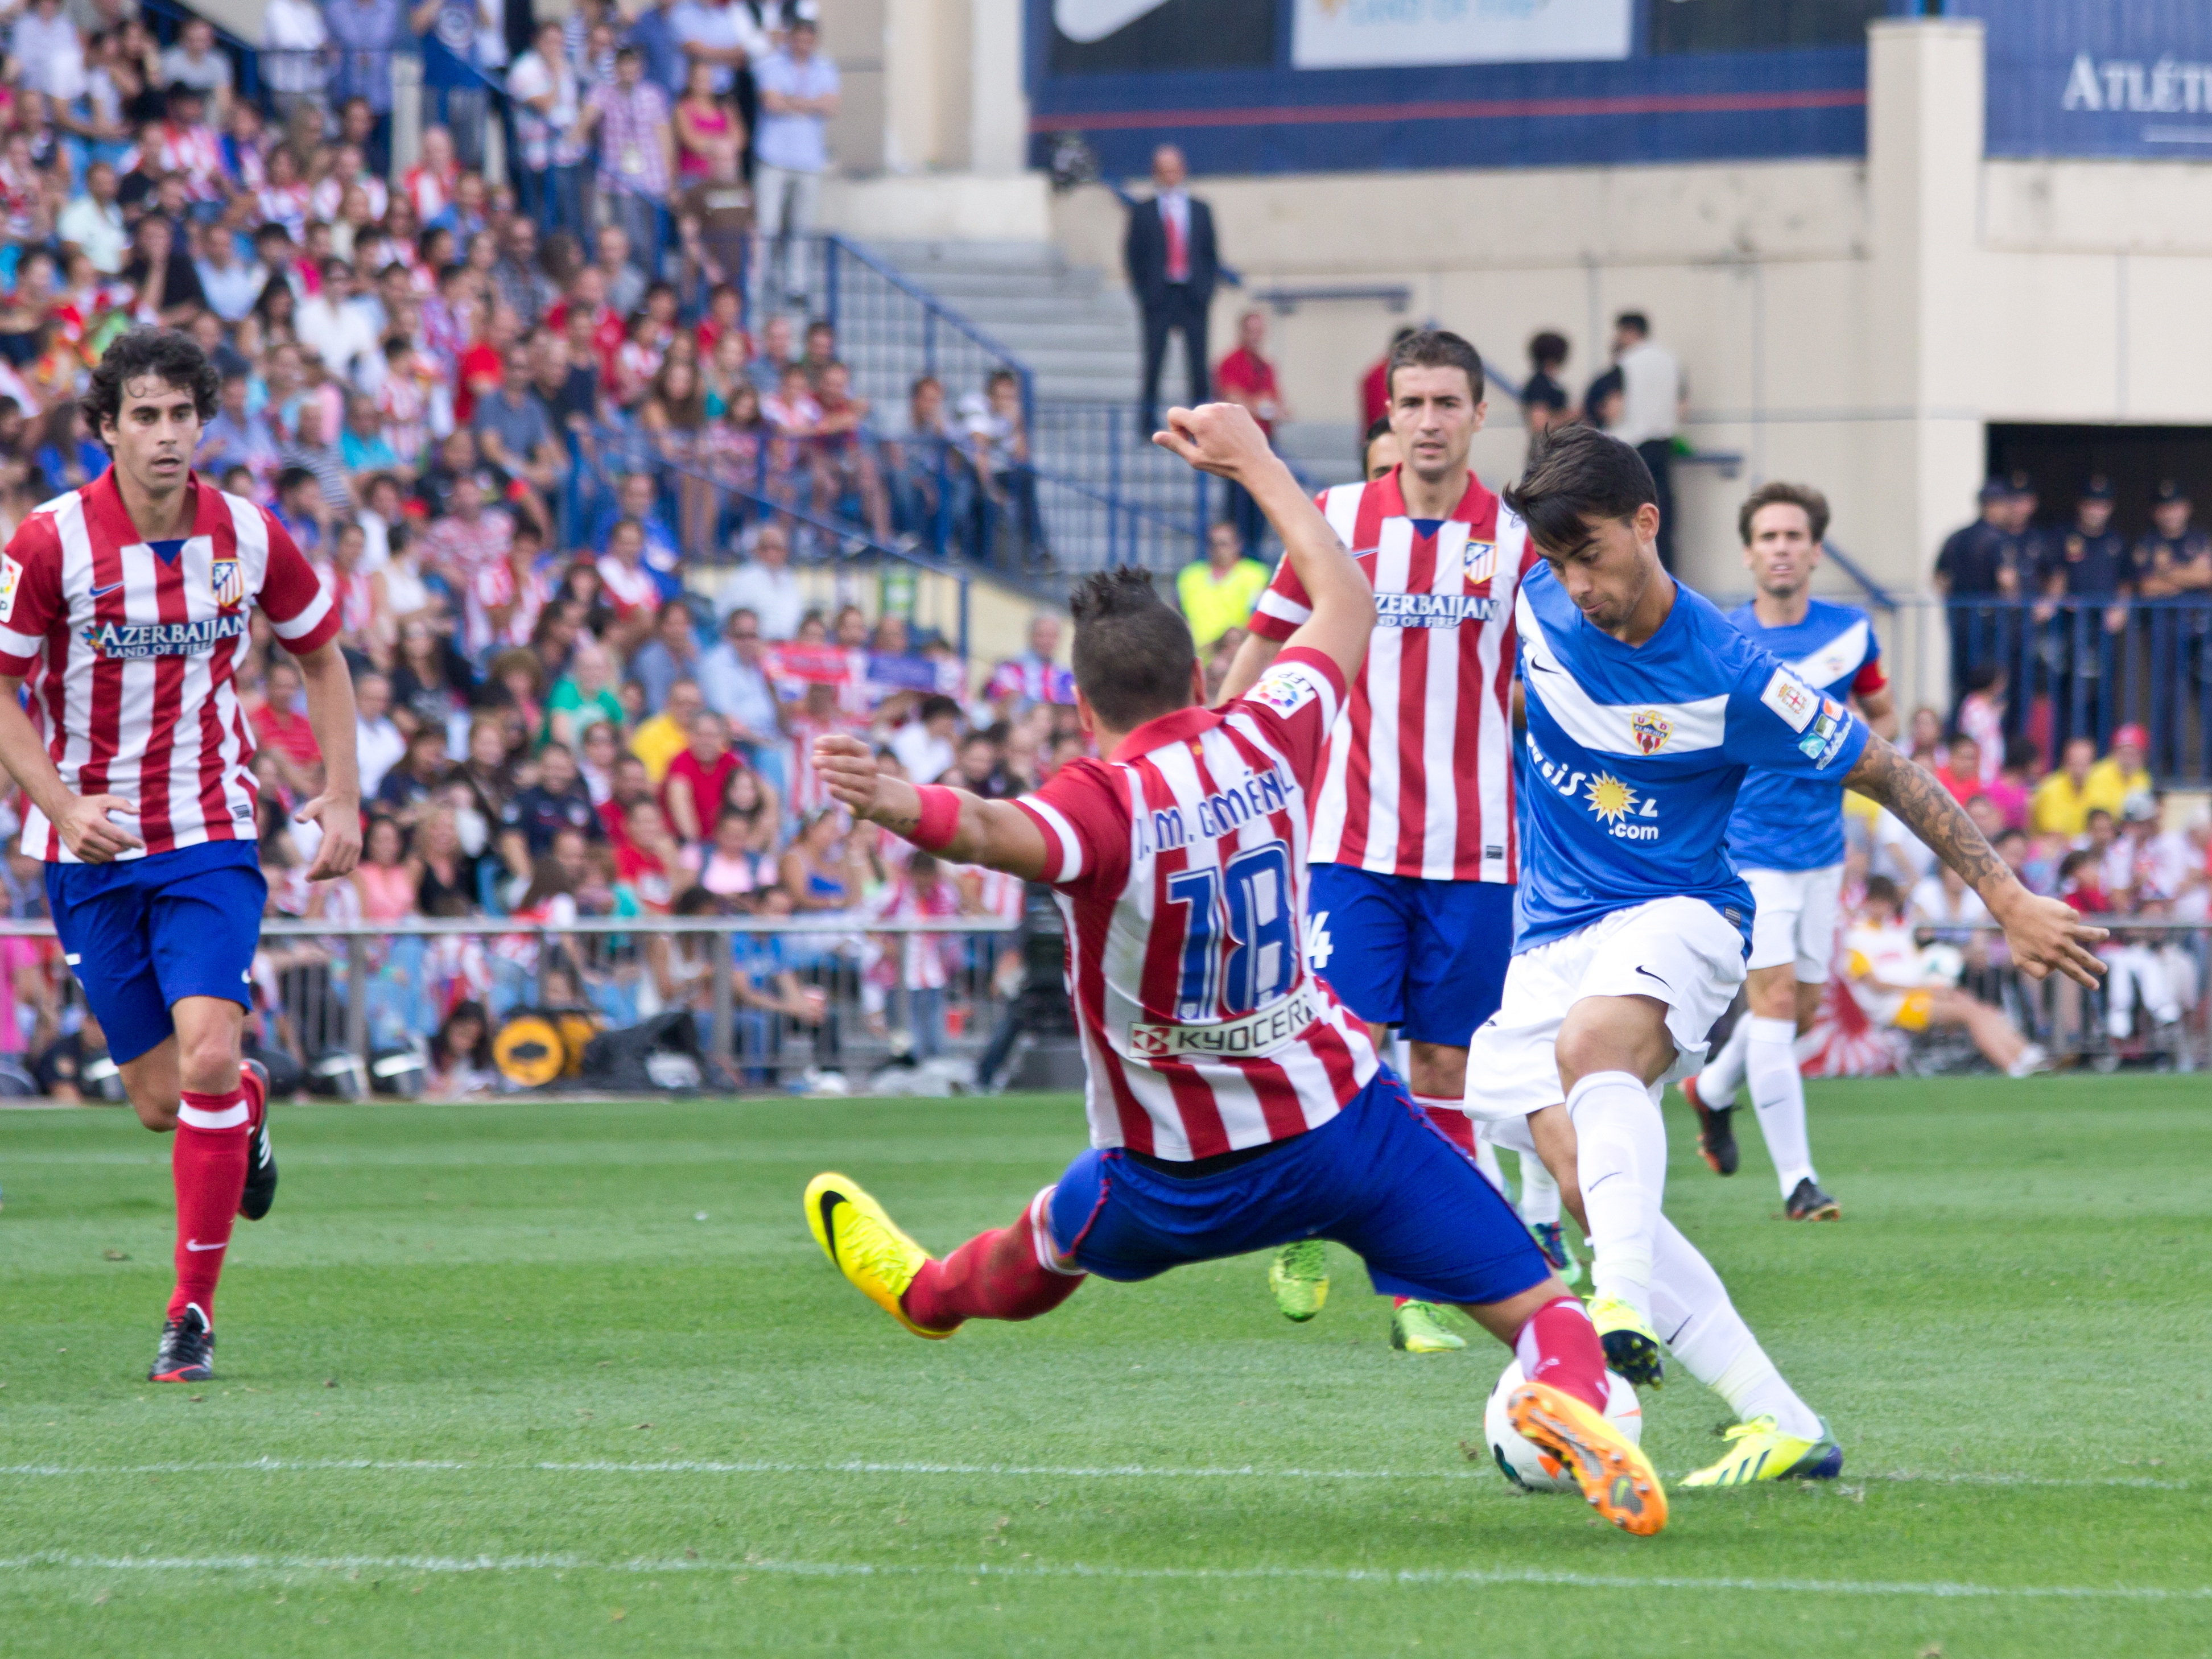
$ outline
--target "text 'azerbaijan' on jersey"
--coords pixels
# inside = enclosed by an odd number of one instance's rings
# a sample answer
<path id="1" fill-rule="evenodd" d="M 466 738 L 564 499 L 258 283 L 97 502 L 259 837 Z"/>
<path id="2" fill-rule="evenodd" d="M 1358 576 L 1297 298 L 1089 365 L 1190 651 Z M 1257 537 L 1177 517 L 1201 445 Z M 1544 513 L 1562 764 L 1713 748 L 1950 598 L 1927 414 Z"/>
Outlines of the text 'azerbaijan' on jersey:
<path id="1" fill-rule="evenodd" d="M 1729 853 L 1739 868 L 1797 871 L 1823 868 L 1841 862 L 1844 854 L 1841 778 L 1832 767 L 1817 778 L 1754 767 L 1742 782 L 1729 828 Z M 1805 684 L 1837 702 L 1882 690 L 1887 683 L 1880 665 L 1880 645 L 1868 615 L 1856 608 L 1814 599 L 1802 622 L 1779 629 L 1764 626 L 1749 602 L 1727 615 L 1729 624 L 1785 664 Z"/>
<path id="2" fill-rule="evenodd" d="M 1841 778 L 1855 763 L 1869 734 L 1846 706 L 1816 691 L 1731 625 L 1711 603 L 1678 583 L 1673 609 L 1650 640 L 1632 647 L 1589 624 L 1546 565 L 1522 581 L 1518 599 L 1519 646 L 1527 707 L 1527 852 L 1516 903 L 1516 951 L 1569 934 L 1617 910 L 1676 895 L 1704 899 L 1723 911 L 1747 939 L 1753 903 L 1727 850 L 1728 823 L 1747 767 L 1765 767 L 1793 777 Z"/>
<path id="3" fill-rule="evenodd" d="M 1050 851 L 1048 876 L 1066 917 L 1070 987 L 1086 1060 L 1086 1106 L 1092 1142 L 1186 1161 L 1279 1140 L 1328 1121 L 1375 1076 L 1378 1063 L 1365 1031 L 1308 967 L 1305 937 L 1309 794 L 1344 695 L 1341 673 L 1325 654 L 1297 647 L 1282 653 L 1244 697 L 1215 710 L 1190 707 L 1146 723 L 1124 738 L 1107 761 L 1076 761 L 1018 804 L 1037 823 Z"/>

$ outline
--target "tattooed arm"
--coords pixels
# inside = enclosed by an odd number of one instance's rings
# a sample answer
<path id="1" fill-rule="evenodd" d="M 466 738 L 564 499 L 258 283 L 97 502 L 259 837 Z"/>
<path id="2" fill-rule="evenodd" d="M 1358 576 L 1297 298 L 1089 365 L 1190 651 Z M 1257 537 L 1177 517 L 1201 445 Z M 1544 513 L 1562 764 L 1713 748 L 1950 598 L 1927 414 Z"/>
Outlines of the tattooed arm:
<path id="1" fill-rule="evenodd" d="M 1871 737 L 1855 767 L 1844 781 L 1846 786 L 1886 806 L 1981 897 L 1992 916 L 2003 928 L 2015 961 L 2033 978 L 2040 979 L 2055 969 L 2087 987 L 2094 987 L 2104 968 L 2091 948 L 2106 937 L 2106 930 L 2085 925 L 2064 902 L 2033 894 L 2021 884 L 1949 793 L 1930 775 L 1878 736 Z"/>
<path id="2" fill-rule="evenodd" d="M 959 809 L 956 834 L 938 853 L 949 862 L 983 866 L 1030 880 L 1044 878 L 1051 854 L 1043 835 L 1026 813 L 1008 801 L 988 801 L 956 789 Z M 815 739 L 814 762 L 832 796 L 854 813 L 910 840 L 921 824 L 921 802 L 915 787 L 905 781 L 883 775 L 867 744 L 848 736 L 826 736 Z"/>

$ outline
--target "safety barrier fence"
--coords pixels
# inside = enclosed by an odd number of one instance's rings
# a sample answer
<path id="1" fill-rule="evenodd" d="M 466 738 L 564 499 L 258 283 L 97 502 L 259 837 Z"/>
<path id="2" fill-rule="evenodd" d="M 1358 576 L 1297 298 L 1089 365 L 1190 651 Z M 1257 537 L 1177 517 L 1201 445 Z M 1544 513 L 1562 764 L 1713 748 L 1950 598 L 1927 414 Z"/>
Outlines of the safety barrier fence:
<path id="1" fill-rule="evenodd" d="M 581 1086 L 582 1040 L 594 1031 L 635 1029 L 670 1012 L 690 1014 L 708 1087 L 943 1093 L 1006 1083 L 1024 1035 L 1068 1030 L 1057 934 L 1000 917 L 876 920 L 845 912 L 801 917 L 580 917 L 563 923 L 483 918 L 343 923 L 271 918 L 263 925 L 253 1025 L 258 1048 L 286 1053 L 306 1070 L 348 1054 L 372 1071 L 380 1058 L 421 1052 L 453 1005 L 477 1003 L 493 1035 L 537 1033 L 556 1053 L 526 1059 L 485 1086 L 513 1089 L 534 1064 L 554 1086 Z M 2212 1067 L 2212 927 L 2203 921 L 2114 915 L 2101 984 L 2092 991 L 2057 975 L 2033 981 L 2012 964 L 1993 922 L 1920 925 L 1917 938 L 1957 951 L 1948 963 L 1923 952 L 1929 986 L 1948 985 L 2001 1015 L 2019 1039 L 2043 1044 L 2057 1063 L 2097 1072 Z M 1932 1073 L 1981 1066 L 1975 1031 L 1940 1002 L 1893 1026 L 1862 1021 L 1839 1048 L 1864 1069 Z M 0 936 L 52 939 L 45 921 L 0 921 Z M 64 1006 L 76 1000 L 74 981 L 63 981 Z"/>
<path id="2" fill-rule="evenodd" d="M 1915 938 L 1945 951 L 1923 951 L 1927 990 L 1951 987 L 2002 1014 L 2020 1037 L 2045 1048 L 2055 1064 L 2104 1073 L 2125 1068 L 2195 1072 L 2212 1063 L 2212 924 L 2165 916 L 2104 915 L 2087 918 L 2112 932 L 2098 952 L 2106 971 L 2094 990 L 2055 973 L 2038 981 L 2023 973 L 2009 957 L 2000 926 L 1990 921 L 1914 923 Z M 1871 1055 L 1886 1048 L 1893 1068 L 1928 1075 L 1978 1065 L 1974 1032 L 1935 1005 L 1935 1020 L 1923 1000 L 1896 1025 L 1875 1024 L 1872 1044 L 1844 1042 L 1842 1048 Z"/>
<path id="3" fill-rule="evenodd" d="M 473 1001 L 485 1012 L 491 1036 L 525 1016 L 552 1025 L 567 1048 L 549 1063 L 554 1084 L 578 1086 L 585 1036 L 636 1027 L 671 1011 L 690 1012 L 709 1087 L 857 1089 L 890 1066 L 894 1092 L 916 1086 L 905 1073 L 927 1073 L 927 1092 L 974 1086 L 975 1067 L 1024 988 L 1024 964 L 1014 921 L 994 918 L 889 919 L 828 911 L 804 917 L 579 917 L 564 922 L 494 918 L 410 919 L 386 924 L 269 919 L 262 926 L 251 1032 L 258 1048 L 282 1051 L 309 1070 L 334 1054 L 351 1054 L 373 1071 L 377 1057 L 424 1050 L 453 1006 Z M 4 921 L 0 936 L 52 939 L 46 921 Z M 1048 967 L 1057 994 L 1058 940 L 1028 968 Z M 63 981 L 61 1006 L 77 1002 L 74 981 Z"/>

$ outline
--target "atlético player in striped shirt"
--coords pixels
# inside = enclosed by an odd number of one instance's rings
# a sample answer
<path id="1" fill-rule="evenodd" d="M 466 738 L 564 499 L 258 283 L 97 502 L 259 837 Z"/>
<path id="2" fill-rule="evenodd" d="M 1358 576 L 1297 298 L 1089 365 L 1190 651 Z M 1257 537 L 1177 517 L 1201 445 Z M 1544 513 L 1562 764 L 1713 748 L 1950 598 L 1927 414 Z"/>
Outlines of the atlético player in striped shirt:
<path id="1" fill-rule="evenodd" d="M 1388 362 L 1389 420 L 1401 461 L 1382 477 L 1323 491 L 1319 506 L 1373 585 L 1378 614 L 1372 643 L 1332 737 L 1312 829 L 1312 963 L 1361 1019 L 1403 1030 L 1413 1094 L 1444 1128 L 1474 1150 L 1474 1129 L 1462 1106 L 1472 1034 L 1498 1008 L 1510 950 L 1514 887 L 1518 873 L 1512 747 L 1516 590 L 1536 556 L 1520 520 L 1470 470 L 1468 452 L 1486 414 L 1484 368 L 1474 347 L 1458 335 L 1434 330 L 1412 335 L 1395 346 Z M 1297 572 L 1284 562 L 1261 600 L 1223 689 L 1226 697 L 1243 696 L 1311 611 Z M 1307 1245 L 1284 1251 L 1271 1266 L 1270 1279 L 1285 1315 L 1301 1321 L 1317 1313 L 1328 1285 L 1324 1250 Z M 1392 1316 L 1392 1344 L 1419 1352 L 1463 1347 L 1431 1308 L 1401 1303 Z M 1556 1267 L 1571 1266 L 1558 1230 L 1557 1199 L 1546 1176 L 1540 1239 Z M 1497 1172 L 1495 1155 L 1481 1148 L 1486 1172 Z"/>
<path id="2" fill-rule="evenodd" d="M 171 1164 L 178 1207 L 175 1285 L 151 1380 L 194 1382 L 211 1376 L 213 1298 L 236 1214 L 265 1215 L 277 1178 L 266 1130 L 266 1076 L 240 1055 L 265 884 L 258 863 L 253 743 L 235 684 L 251 648 L 250 612 L 257 605 L 304 674 L 309 718 L 326 766 L 325 792 L 299 811 L 323 831 L 310 879 L 332 879 L 353 869 L 361 848 L 354 705 L 333 599 L 285 531 L 266 511 L 196 477 L 190 459 L 217 406 L 218 375 L 185 334 L 143 328 L 118 337 L 94 371 L 83 407 L 114 464 L 96 481 L 43 504 L 19 526 L 0 562 L 0 758 L 28 799 L 23 851 L 45 861 L 51 913 L 65 953 L 146 1127 L 177 1135 Z"/>
<path id="3" fill-rule="evenodd" d="M 1472 1158 L 1418 1109 L 1352 1018 L 1304 960 L 1309 805 L 1346 683 L 1367 649 L 1376 607 L 1367 580 L 1243 408 L 1220 404 L 1175 411 L 1156 442 L 1246 489 L 1278 529 L 1311 611 L 1247 696 L 1209 710 L 1188 627 L 1136 569 L 1093 574 L 1073 599 L 1076 709 L 1104 760 L 1073 763 L 1035 795 L 1002 802 L 884 776 L 865 743 L 839 735 L 817 739 L 817 763 L 839 801 L 929 851 L 1053 886 L 1067 925 L 1070 987 L 1085 1054 L 1091 1146 L 1013 1222 L 933 1261 L 849 1177 L 827 1172 L 806 1188 L 805 1210 L 817 1242 L 854 1284 L 917 1336 L 946 1338 L 969 1318 L 1030 1319 L 1060 1304 L 1090 1273 L 1122 1281 L 1300 1239 L 1333 1237 L 1361 1254 L 1379 1291 L 1456 1305 L 1517 1352 L 1531 1380 L 1510 1401 L 1516 1426 L 1572 1468 L 1589 1501 L 1627 1531 L 1648 1535 L 1665 1524 L 1665 1497 L 1648 1462 L 1603 1416 L 1607 1384 L 1593 1326 Z"/>

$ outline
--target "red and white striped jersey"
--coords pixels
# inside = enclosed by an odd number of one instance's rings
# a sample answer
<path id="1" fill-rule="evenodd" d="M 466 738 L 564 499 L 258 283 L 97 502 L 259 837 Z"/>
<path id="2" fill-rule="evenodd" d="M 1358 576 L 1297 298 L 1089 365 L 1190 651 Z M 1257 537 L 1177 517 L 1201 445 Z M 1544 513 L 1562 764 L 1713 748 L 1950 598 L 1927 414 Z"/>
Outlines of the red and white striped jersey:
<path id="1" fill-rule="evenodd" d="M 1378 617 L 1368 653 L 1331 739 L 1324 776 L 1316 791 L 1311 859 L 1384 873 L 1437 880 L 1517 881 L 1518 852 L 1513 782 L 1510 691 L 1516 667 L 1515 595 L 1519 580 L 1539 558 L 1520 519 L 1470 473 L 1467 491 L 1449 520 L 1417 521 L 1408 517 L 1395 471 L 1370 483 L 1336 486 L 1317 497 L 1323 513 L 1375 586 Z M 1249 625 L 1261 637 L 1284 641 L 1311 614 L 1308 598 L 1286 558 L 1261 599 Z"/>
<path id="2" fill-rule="evenodd" d="M 299 655 L 336 635 L 341 619 L 330 594 L 285 530 L 264 510 L 194 477 L 191 535 L 149 545 L 131 522 L 111 470 L 90 484 L 44 503 L 20 525 L 0 561 L 0 673 L 26 680 L 33 714 L 65 786 L 76 795 L 112 793 L 135 802 L 140 814 L 131 825 L 153 854 L 214 840 L 254 839 L 257 784 L 247 767 L 256 746 L 234 679 L 250 648 L 249 611 L 258 603 L 286 648 Z M 27 855 L 52 861 L 76 861 L 44 814 L 28 811 L 21 848 Z"/>
<path id="3" fill-rule="evenodd" d="M 1068 940 L 1070 988 L 1086 1056 L 1086 1102 L 1092 1142 L 1185 1162 L 1285 1139 L 1325 1122 L 1374 1077 L 1378 1062 L 1366 1034 L 1305 962 L 1308 799 L 1344 694 L 1341 673 L 1324 654 L 1300 648 L 1284 653 L 1244 698 L 1216 710 L 1191 707 L 1147 723 L 1123 740 L 1110 760 L 1073 762 L 1036 793 L 1017 801 L 1043 832 Z"/>

